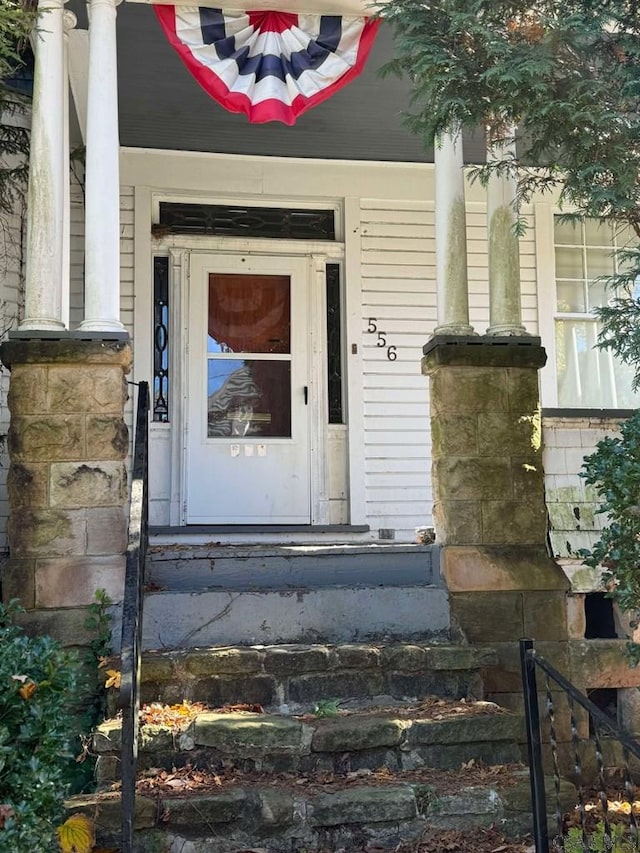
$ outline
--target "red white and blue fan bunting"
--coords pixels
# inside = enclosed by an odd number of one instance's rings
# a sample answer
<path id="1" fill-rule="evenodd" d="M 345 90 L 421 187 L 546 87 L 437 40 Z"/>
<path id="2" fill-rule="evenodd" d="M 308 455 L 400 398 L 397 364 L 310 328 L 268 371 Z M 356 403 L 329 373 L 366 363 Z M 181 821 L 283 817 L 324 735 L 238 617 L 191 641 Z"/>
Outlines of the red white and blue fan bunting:
<path id="1" fill-rule="evenodd" d="M 373 43 L 379 22 L 365 18 L 298 14 L 270 11 L 244 12 L 225 12 L 220 9 L 155 5 L 155 11 L 168 38 L 193 76 L 211 96 L 230 112 L 244 112 L 252 123 L 279 121 L 292 126 L 300 114 L 322 102 L 360 73 Z"/>

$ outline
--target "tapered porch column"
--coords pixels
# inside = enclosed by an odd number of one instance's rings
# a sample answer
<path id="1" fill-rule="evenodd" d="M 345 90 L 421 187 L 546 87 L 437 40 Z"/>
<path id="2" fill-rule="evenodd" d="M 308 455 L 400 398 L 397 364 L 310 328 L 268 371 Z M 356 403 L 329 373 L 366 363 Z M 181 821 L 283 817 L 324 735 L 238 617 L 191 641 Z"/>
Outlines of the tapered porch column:
<path id="1" fill-rule="evenodd" d="M 469 322 L 465 201 L 462 138 L 460 134 L 445 134 L 436 144 L 434 156 L 435 175 L 436 274 L 438 325 L 433 334 L 440 335 L 469 335 L 475 333 Z"/>
<path id="2" fill-rule="evenodd" d="M 125 328 L 120 321 L 120 283 L 119 278 L 120 248 L 119 193 L 119 152 L 116 35 L 116 7 L 122 0 L 89 0 L 89 53 L 85 183 L 86 189 L 85 214 L 85 315 L 79 329 L 92 332 L 110 331 L 123 332 Z"/>
<path id="3" fill-rule="evenodd" d="M 515 174 L 492 174 L 487 189 L 488 249 L 490 301 L 490 324 L 486 334 L 500 336 L 528 334 L 522 324 L 519 242 L 515 232 L 515 225 L 517 217 L 517 188 Z M 515 135 L 511 130 L 506 138 L 488 147 L 487 160 L 502 161 L 515 160 Z"/>
<path id="4" fill-rule="evenodd" d="M 63 159 L 64 173 L 63 177 L 64 199 L 63 232 L 61 313 L 63 323 L 68 329 L 70 310 L 70 207 L 71 203 L 70 194 L 70 153 L 69 130 L 69 33 L 76 27 L 77 21 L 76 14 L 66 9 L 63 14 L 64 46 L 63 79 L 64 107 L 64 150 L 66 154 Z"/>
<path id="5" fill-rule="evenodd" d="M 62 311 L 64 191 L 64 163 L 67 153 L 64 149 L 64 67 L 63 0 L 39 0 L 37 25 L 34 39 L 36 56 L 33 94 L 27 214 L 26 275 L 25 288 L 25 316 L 19 327 L 20 331 L 63 330 Z"/>

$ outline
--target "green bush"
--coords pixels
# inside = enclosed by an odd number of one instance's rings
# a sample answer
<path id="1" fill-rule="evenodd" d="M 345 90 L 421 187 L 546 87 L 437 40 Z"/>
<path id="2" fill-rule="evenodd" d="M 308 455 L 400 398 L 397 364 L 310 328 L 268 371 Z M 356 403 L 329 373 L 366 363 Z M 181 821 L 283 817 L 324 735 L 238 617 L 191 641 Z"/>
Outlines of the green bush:
<path id="1" fill-rule="evenodd" d="M 15 853 L 50 853 L 57 848 L 55 829 L 62 818 L 72 752 L 73 724 L 69 709 L 74 697 L 76 662 L 49 637 L 29 637 L 11 621 L 18 607 L 0 605 L 0 850 Z"/>
<path id="2" fill-rule="evenodd" d="M 636 411 L 630 418 L 621 425 L 619 437 L 607 437 L 598 443 L 595 453 L 585 459 L 583 476 L 586 482 L 596 488 L 600 502 L 598 512 L 607 514 L 606 527 L 602 530 L 600 538 L 591 551 L 580 551 L 586 565 L 605 568 L 603 580 L 610 596 L 616 600 L 621 610 L 631 615 L 631 628 L 636 626 L 640 609 L 640 411 Z M 640 660 L 640 644 L 629 643 L 629 652 L 632 662 L 636 665 Z"/>

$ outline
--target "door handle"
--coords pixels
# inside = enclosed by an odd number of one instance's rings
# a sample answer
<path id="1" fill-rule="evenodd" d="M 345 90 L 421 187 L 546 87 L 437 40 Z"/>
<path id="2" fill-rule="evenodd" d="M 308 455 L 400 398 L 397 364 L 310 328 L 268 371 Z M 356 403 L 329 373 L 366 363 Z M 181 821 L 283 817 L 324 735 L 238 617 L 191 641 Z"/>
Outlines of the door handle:
<path id="1" fill-rule="evenodd" d="M 308 405 L 308 395 L 309 397 L 308 390 L 308 386 L 305 385 L 303 388 L 304 401 L 305 405 Z"/>

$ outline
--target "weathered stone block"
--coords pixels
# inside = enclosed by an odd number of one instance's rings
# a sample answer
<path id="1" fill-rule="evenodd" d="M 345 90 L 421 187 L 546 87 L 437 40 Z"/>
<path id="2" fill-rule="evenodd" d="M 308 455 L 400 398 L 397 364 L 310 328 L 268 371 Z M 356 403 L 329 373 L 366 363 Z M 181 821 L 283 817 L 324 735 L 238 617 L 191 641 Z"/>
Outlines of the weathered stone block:
<path id="1" fill-rule="evenodd" d="M 12 418 L 8 436 L 8 447 L 12 461 L 46 462 L 68 460 L 81 460 L 85 454 L 84 418 L 80 415 L 46 415 L 42 416 L 20 416 Z"/>
<path id="2" fill-rule="evenodd" d="M 73 797 L 73 811 L 85 814 L 94 821 L 97 832 L 116 833 L 120 831 L 122 815 L 120 792 L 101 794 L 99 798 L 91 795 Z M 155 799 L 140 796 L 136 796 L 134 818 L 134 829 L 139 830 L 155 827 L 157 814 L 157 803 Z"/>
<path id="3" fill-rule="evenodd" d="M 455 593 L 450 596 L 451 614 L 470 643 L 486 643 L 512 640 L 516 640 L 523 636 L 523 610 L 521 592 L 473 592 L 471 593 Z"/>
<path id="4" fill-rule="evenodd" d="M 246 810 L 251 804 L 245 789 L 229 789 L 218 793 L 180 798 L 172 797 L 162 801 L 161 809 L 166 809 L 169 815 L 168 828 L 179 826 L 193 828 L 194 824 L 201 824 L 207 826 L 218 824 L 228 824 L 248 817 Z"/>
<path id="5" fill-rule="evenodd" d="M 350 644 L 346 644 L 337 647 L 334 651 L 336 661 L 338 666 L 345 668 L 375 668 L 380 665 L 381 653 L 379 649 L 375 647 Z"/>
<path id="6" fill-rule="evenodd" d="M 294 702 L 307 703 L 314 702 L 319 699 L 359 698 L 383 693 L 383 678 L 380 672 L 371 670 L 363 672 L 349 671 L 341 673 L 330 672 L 290 678 L 289 689 L 289 699 Z"/>
<path id="7" fill-rule="evenodd" d="M 471 458 L 446 456 L 433 460 L 433 475 L 438 484 L 437 493 L 439 501 L 459 501 L 484 500 L 510 497 L 512 484 L 509 458 Z"/>
<path id="8" fill-rule="evenodd" d="M 99 415 L 88 415 L 86 422 L 86 448 L 87 458 L 101 460 L 124 460 L 129 452 L 129 435 L 127 426 L 121 416 Z"/>
<path id="9" fill-rule="evenodd" d="M 464 829 L 499 822 L 502 816 L 502 805 L 498 795 L 494 789 L 474 786 L 460 789 L 457 793 L 440 795 L 427 807 L 426 814 L 429 825 L 445 829 L 451 828 Z"/>
<path id="10" fill-rule="evenodd" d="M 465 671 L 473 669 L 482 665 L 486 666 L 495 664 L 498 660 L 494 650 L 490 648 L 463 646 L 442 646 L 434 645 L 426 649 L 428 668 L 434 670 L 461 670 Z"/>
<path id="11" fill-rule="evenodd" d="M 13 599 L 19 599 L 22 606 L 26 609 L 32 609 L 35 604 L 35 570 L 36 560 L 30 559 L 9 558 L 2 565 L 1 576 L 2 599 L 6 604 Z"/>
<path id="12" fill-rule="evenodd" d="M 51 365 L 48 370 L 47 407 L 51 413 L 75 413 L 88 412 L 121 414 L 126 397 L 123 385 L 123 373 L 120 366 L 72 364 L 68 365 Z"/>
<path id="13" fill-rule="evenodd" d="M 409 671 L 424 670 L 427 665 L 427 652 L 424 647 L 412 644 L 399 644 L 385 646 L 381 651 L 381 661 L 384 668 L 391 669 Z"/>
<path id="14" fill-rule="evenodd" d="M 588 640 L 573 640 L 569 643 L 571 680 L 587 688 L 626 688 L 640 686 L 640 668 L 631 666 L 625 653 L 627 640 L 607 639 L 590 639 Z"/>
<path id="15" fill-rule="evenodd" d="M 484 412 L 508 412 L 508 396 L 505 370 L 479 367 L 466 367 L 455 366 L 435 370 L 431 375 L 431 409 L 433 414 L 448 413 L 468 414 Z"/>
<path id="16" fill-rule="evenodd" d="M 483 545 L 540 545 L 546 541 L 547 523 L 546 509 L 543 502 L 506 500 L 485 500 L 482 505 Z"/>
<path id="17" fill-rule="evenodd" d="M 34 366 L 16 365 L 12 371 L 8 397 L 8 407 L 13 416 L 35 414 L 40 414 L 45 411 L 47 370 L 45 366 Z"/>
<path id="18" fill-rule="evenodd" d="M 8 522 L 8 535 L 12 553 L 23 557 L 36 556 L 48 557 L 55 556 L 76 555 L 84 553 L 86 541 L 86 522 L 84 512 L 80 510 L 48 509 L 25 509 L 13 509 Z"/>
<path id="19" fill-rule="evenodd" d="M 567 625 L 568 637 L 571 639 L 584 639 L 586 628 L 585 595 L 581 594 L 572 593 L 567 596 Z"/>
<path id="20" fill-rule="evenodd" d="M 120 506 L 91 508 L 86 510 L 87 539 L 86 552 L 90 555 L 108 555 L 124 553 L 126 549 L 127 539 L 127 520 L 124 507 Z"/>
<path id="21" fill-rule="evenodd" d="M 259 704 L 266 706 L 276 704 L 276 692 L 275 681 L 271 675 L 249 675 L 245 677 L 226 677 L 220 676 L 208 678 L 202 678 L 198 685 L 198 692 L 202 699 L 210 705 L 219 707 L 226 704 L 242 702 Z"/>
<path id="22" fill-rule="evenodd" d="M 89 613 L 88 608 L 71 608 L 48 610 L 31 610 L 15 615 L 15 621 L 23 627 L 26 633 L 33 636 L 48 635 L 59 641 L 65 647 L 87 646 L 95 638 L 95 634 L 85 626 Z"/>
<path id="23" fill-rule="evenodd" d="M 512 482 L 513 497 L 519 501 L 535 500 L 544 501 L 544 471 L 542 465 L 542 459 L 540 454 L 531 454 L 524 457 L 516 457 L 511 459 Z"/>
<path id="24" fill-rule="evenodd" d="M 325 647 L 284 646 L 280 647 L 269 647 L 265 650 L 264 667 L 265 671 L 274 673 L 278 675 L 285 675 L 326 670 L 329 663 L 329 649 Z"/>
<path id="25" fill-rule="evenodd" d="M 45 463 L 13 462 L 10 466 L 8 475 L 7 484 L 10 504 L 12 508 L 20 508 L 24 507 L 41 508 L 48 505 L 49 466 Z"/>
<path id="26" fill-rule="evenodd" d="M 408 786 L 400 787 L 388 787 L 378 788 L 353 788 L 333 793 L 320 794 L 311 800 L 312 809 L 309 821 L 312 826 L 337 826 L 343 824 L 385 822 L 392 821 L 396 822 L 413 818 L 417 815 L 417 806 L 414 793 Z"/>
<path id="27" fill-rule="evenodd" d="M 433 506 L 433 517 L 440 542 L 445 542 L 449 545 L 475 545 L 482 540 L 482 515 L 480 511 L 481 505 L 479 501 L 462 501 L 452 500 L 442 501 L 438 500 Z M 439 484 L 434 483 L 434 489 L 439 492 Z"/>
<path id="28" fill-rule="evenodd" d="M 373 717 L 369 718 L 364 717 L 360 718 L 336 718 L 320 722 L 314 732 L 312 740 L 312 751 L 317 752 L 348 752 L 387 747 L 396 747 L 404 740 L 406 725 L 405 721 Z"/>
<path id="29" fill-rule="evenodd" d="M 539 383 L 537 370 L 529 368 L 508 367 L 506 373 L 506 382 L 510 411 L 533 415 L 539 413 Z"/>
<path id="30" fill-rule="evenodd" d="M 92 604 L 97 589 L 104 589 L 111 600 L 116 603 L 122 600 L 124 587 L 125 556 L 111 556 L 93 557 L 81 556 L 39 560 L 35 574 L 35 607 L 47 608 L 79 606 Z"/>
<path id="31" fill-rule="evenodd" d="M 253 757 L 259 757 L 272 753 L 291 753 L 300 754 L 308 752 L 311 739 L 311 728 L 306 726 L 296 719 L 276 716 L 233 713 L 227 714 L 205 713 L 199 715 L 194 723 L 193 732 L 196 745 L 212 747 L 224 754 Z"/>
<path id="32" fill-rule="evenodd" d="M 433 505 L 433 516 L 436 529 L 440 541 L 452 545 L 467 545 L 477 544 L 482 541 L 481 503 L 478 501 L 438 500 Z M 439 484 L 434 485 L 435 492 L 439 491 Z"/>
<path id="33" fill-rule="evenodd" d="M 481 456 L 501 457 L 515 455 L 524 455 L 537 452 L 540 448 L 541 425 L 539 419 L 516 413 L 494 412 L 478 413 L 477 419 L 478 441 L 478 449 Z"/>
<path id="34" fill-rule="evenodd" d="M 202 649 L 189 651 L 184 664 L 186 671 L 198 677 L 222 674 L 240 674 L 259 671 L 262 666 L 263 654 L 256 649 L 244 648 L 224 648 L 222 649 Z"/>
<path id="35" fill-rule="evenodd" d="M 294 820 L 294 802 L 292 794 L 286 790 L 270 789 L 261 789 L 259 793 L 261 823 L 267 827 L 283 827 L 291 825 Z"/>
<path id="36" fill-rule="evenodd" d="M 567 590 L 569 586 L 567 579 L 559 566 L 547 556 L 546 551 L 541 547 L 520 548 L 514 547 L 499 547 L 495 548 L 451 546 L 445 546 L 441 553 L 441 571 L 450 592 L 486 591 L 531 589 L 536 590 Z"/>
<path id="37" fill-rule="evenodd" d="M 567 637 L 567 619 L 566 592 L 542 591 L 523 591 L 524 636 L 543 641 L 560 640 Z"/>
<path id="38" fill-rule="evenodd" d="M 431 420 L 432 454 L 434 458 L 445 455 L 460 456 L 478 456 L 477 418 L 476 414 L 470 415 L 443 413 L 434 416 Z"/>
<path id="39" fill-rule="evenodd" d="M 122 462 L 106 461 L 105 462 L 55 463 L 51 465 L 50 502 L 52 506 L 66 508 L 79 508 L 101 506 L 122 506 L 127 497 L 126 486 L 126 469 Z"/>
<path id="40" fill-rule="evenodd" d="M 524 732 L 522 719 L 514 715 L 501 714 L 477 715 L 441 720 L 415 720 L 409 732 L 409 743 L 427 745 L 440 744 L 477 743 L 484 741 L 519 740 Z"/>

